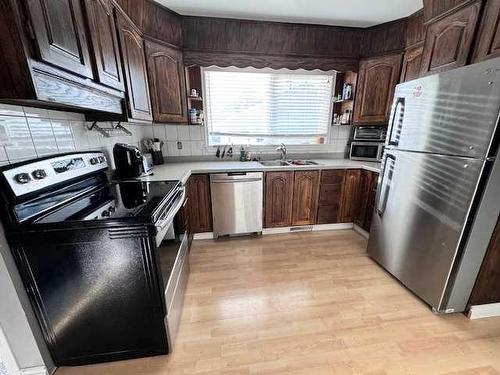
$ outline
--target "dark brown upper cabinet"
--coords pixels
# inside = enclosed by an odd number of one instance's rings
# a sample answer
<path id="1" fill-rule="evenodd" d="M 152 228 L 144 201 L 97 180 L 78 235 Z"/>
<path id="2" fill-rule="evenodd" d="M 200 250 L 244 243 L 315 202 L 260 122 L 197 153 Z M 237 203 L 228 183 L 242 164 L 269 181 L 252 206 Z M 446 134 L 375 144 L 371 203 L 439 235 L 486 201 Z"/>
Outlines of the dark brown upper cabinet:
<path id="1" fill-rule="evenodd" d="M 500 56 L 500 0 L 487 0 L 484 9 L 476 40 L 476 43 L 473 56 L 473 63 Z"/>
<path id="2" fill-rule="evenodd" d="M 115 0 L 116 2 L 139 29 L 142 29 L 144 21 L 144 12 L 145 0 Z"/>
<path id="3" fill-rule="evenodd" d="M 128 115 L 130 119 L 148 121 L 152 121 L 152 112 L 145 57 L 144 42 L 141 33 L 132 22 L 124 16 L 117 9 L 116 14 L 116 21 L 125 77 Z"/>
<path id="4" fill-rule="evenodd" d="M 268 228 L 271 227 L 285 227 L 291 225 L 291 218 L 292 202 L 293 188 L 294 172 L 267 172 L 265 178 L 265 210 L 264 226 Z"/>
<path id="5" fill-rule="evenodd" d="M 113 8 L 110 0 L 85 0 L 85 4 L 87 12 L 91 39 L 96 67 L 96 79 L 101 83 L 124 92 L 125 87 L 123 77 L 121 61 L 113 13 Z"/>
<path id="6" fill-rule="evenodd" d="M 27 0 L 27 6 L 29 13 L 30 30 L 32 30 L 37 53 L 40 60 L 84 77 L 93 78 L 92 66 L 88 41 L 86 36 L 85 21 L 80 0 L 61 0 L 57 1 L 47 0 Z"/>
<path id="7" fill-rule="evenodd" d="M 291 221 L 292 225 L 308 225 L 316 223 L 316 219 L 318 203 L 319 181 L 319 171 L 299 171 L 295 173 L 293 187 L 292 216 Z"/>
<path id="8" fill-rule="evenodd" d="M 148 73 L 154 122 L 163 123 L 187 123 L 187 112 L 185 75 L 182 57 L 182 51 L 159 42 L 147 40 L 145 42 Z"/>
<path id="9" fill-rule="evenodd" d="M 467 63 L 473 40 L 479 16 L 481 4 L 479 0 L 450 13 L 444 15 L 429 23 L 427 27 L 421 66 L 421 75 L 431 74 L 463 66 Z"/>
<path id="10" fill-rule="evenodd" d="M 400 82 L 404 82 L 412 80 L 418 78 L 420 75 L 421 65 L 421 61 L 423 49 L 423 45 L 416 45 L 418 46 L 411 47 L 406 50 L 403 59 Z"/>
<path id="11" fill-rule="evenodd" d="M 353 120 L 354 124 L 387 124 L 391 105 L 395 87 L 399 79 L 401 67 L 401 54 L 393 54 L 380 57 L 370 58 L 361 60 L 359 67 L 358 79 L 354 109 Z"/>

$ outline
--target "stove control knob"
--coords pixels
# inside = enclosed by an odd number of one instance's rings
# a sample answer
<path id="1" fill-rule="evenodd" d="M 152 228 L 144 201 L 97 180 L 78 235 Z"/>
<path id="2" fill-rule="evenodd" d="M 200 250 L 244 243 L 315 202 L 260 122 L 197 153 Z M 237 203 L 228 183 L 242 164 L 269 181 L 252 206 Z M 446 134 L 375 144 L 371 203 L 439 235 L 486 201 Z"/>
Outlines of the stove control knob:
<path id="1" fill-rule="evenodd" d="M 29 182 L 31 179 L 28 173 L 19 173 L 14 176 L 15 181 L 21 184 L 25 184 Z"/>
<path id="2" fill-rule="evenodd" d="M 111 206 L 108 208 L 108 210 L 110 213 L 114 213 L 116 211 L 115 207 Z"/>
<path id="3" fill-rule="evenodd" d="M 100 156 L 98 157 L 99 163 L 104 163 L 106 160 L 104 156 Z"/>
<path id="4" fill-rule="evenodd" d="M 33 179 L 39 180 L 43 179 L 47 177 L 47 173 L 42 169 L 38 169 L 32 172 Z"/>
<path id="5" fill-rule="evenodd" d="M 95 158 L 91 158 L 90 160 L 90 164 L 93 165 L 97 164 L 98 163 L 98 159 L 94 157 Z"/>
<path id="6" fill-rule="evenodd" d="M 109 217 L 110 215 L 110 214 L 107 210 L 103 210 L 105 211 L 102 211 L 101 216 L 104 217 Z"/>

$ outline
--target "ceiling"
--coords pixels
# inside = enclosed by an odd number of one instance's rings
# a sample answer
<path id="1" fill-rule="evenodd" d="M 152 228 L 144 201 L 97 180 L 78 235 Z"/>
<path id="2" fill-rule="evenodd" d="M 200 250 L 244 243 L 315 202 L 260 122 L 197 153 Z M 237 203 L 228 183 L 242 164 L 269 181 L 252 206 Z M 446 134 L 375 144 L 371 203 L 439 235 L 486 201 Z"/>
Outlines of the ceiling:
<path id="1" fill-rule="evenodd" d="M 157 2 L 183 15 L 189 15 L 273 21 L 361 27 L 368 27 L 408 16 L 423 7 L 422 0 L 254 0 L 250 1 L 220 0 L 154 0 Z"/>

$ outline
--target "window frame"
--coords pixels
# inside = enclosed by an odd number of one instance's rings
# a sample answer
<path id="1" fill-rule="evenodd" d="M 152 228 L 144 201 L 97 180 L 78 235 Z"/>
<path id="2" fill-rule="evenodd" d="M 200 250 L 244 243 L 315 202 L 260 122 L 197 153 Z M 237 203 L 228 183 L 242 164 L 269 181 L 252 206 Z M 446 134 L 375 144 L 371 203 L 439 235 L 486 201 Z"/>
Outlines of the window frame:
<path id="1" fill-rule="evenodd" d="M 302 75 L 332 75 L 332 82 L 330 96 L 330 101 L 327 131 L 324 137 L 324 143 L 294 144 L 290 144 L 290 147 L 300 147 L 304 148 L 311 147 L 324 147 L 332 144 L 330 135 L 332 126 L 335 97 L 334 98 L 337 75 L 338 72 L 334 70 L 325 71 L 318 69 L 312 70 L 298 69 L 294 70 L 283 68 L 279 69 L 265 68 L 258 68 L 250 67 L 240 68 L 232 66 L 228 67 L 208 66 L 210 67 L 201 67 L 201 80 L 203 96 L 204 122 L 204 127 L 205 143 L 206 147 L 217 147 L 224 146 L 224 144 L 210 144 L 210 135 L 208 122 L 207 89 L 205 79 L 205 71 L 236 72 L 270 73 L 287 74 L 294 73 Z M 282 143 L 286 143 L 286 139 L 283 141 L 279 141 L 275 144 L 250 144 L 249 146 L 254 149 L 261 149 L 274 148 Z M 233 143 L 238 145 L 240 143 Z"/>

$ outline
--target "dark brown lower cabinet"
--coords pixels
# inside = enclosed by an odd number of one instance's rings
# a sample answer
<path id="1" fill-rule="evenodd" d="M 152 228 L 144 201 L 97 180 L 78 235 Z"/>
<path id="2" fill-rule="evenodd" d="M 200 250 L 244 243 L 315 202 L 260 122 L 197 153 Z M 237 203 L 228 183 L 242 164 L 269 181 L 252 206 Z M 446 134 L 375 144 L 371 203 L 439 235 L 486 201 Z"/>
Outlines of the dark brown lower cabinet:
<path id="1" fill-rule="evenodd" d="M 321 172 L 318 205 L 317 224 L 321 224 L 338 223 L 339 221 L 340 210 L 342 199 L 342 193 L 345 175 L 345 170 L 326 170 Z"/>
<path id="2" fill-rule="evenodd" d="M 374 206 L 377 185 L 378 173 L 356 169 L 350 170 L 338 169 L 336 170 L 310 171 L 282 172 L 267 172 L 265 179 L 265 208 L 264 227 L 281 227 L 316 224 L 355 223 L 369 232 Z"/>
<path id="3" fill-rule="evenodd" d="M 370 228 L 374 209 L 378 178 L 378 173 L 362 170 L 361 172 L 359 184 L 359 194 L 358 203 L 354 217 L 354 223 L 369 232 Z"/>
<path id="4" fill-rule="evenodd" d="M 319 171 L 296 171 L 294 177 L 293 190 L 292 217 L 291 221 L 292 225 L 308 225 L 316 223 L 316 219 L 318 203 L 319 177 L 320 176 Z"/>
<path id="5" fill-rule="evenodd" d="M 358 209 L 360 198 L 359 196 L 360 188 L 361 170 L 347 170 L 345 176 L 342 196 L 340 217 L 339 220 L 340 222 L 345 223 L 353 222 Z"/>
<path id="6" fill-rule="evenodd" d="M 192 175 L 189 179 L 187 185 L 188 204 L 189 216 L 189 225 L 192 233 L 212 232 L 212 218 L 209 175 L 205 174 L 201 174 L 199 175 Z"/>
<path id="7" fill-rule="evenodd" d="M 292 199 L 293 194 L 294 172 L 267 172 L 265 176 L 265 192 L 264 227 L 285 227 L 291 225 Z"/>
<path id="8" fill-rule="evenodd" d="M 500 303 L 500 218 L 498 221 L 487 252 L 481 268 L 469 301 L 469 305 L 477 305 L 495 303 Z"/>

